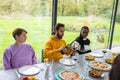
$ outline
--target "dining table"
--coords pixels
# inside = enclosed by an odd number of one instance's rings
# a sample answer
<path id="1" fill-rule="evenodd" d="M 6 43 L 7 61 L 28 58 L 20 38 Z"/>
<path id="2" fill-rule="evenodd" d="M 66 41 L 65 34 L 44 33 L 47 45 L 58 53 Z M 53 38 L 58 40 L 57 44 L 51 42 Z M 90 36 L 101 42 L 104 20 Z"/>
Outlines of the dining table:
<path id="1" fill-rule="evenodd" d="M 89 53 L 83 54 L 79 54 L 78 58 L 79 59 L 74 62 L 76 62 L 74 66 L 67 66 L 60 63 L 58 59 L 58 61 L 54 61 L 53 64 L 51 72 L 52 71 L 51 73 L 50 73 L 52 77 L 52 79 L 47 79 L 50 80 L 61 80 L 63 79 L 58 79 L 57 77 L 59 74 L 56 73 L 57 71 L 70 69 L 74 71 L 76 71 L 81 74 L 83 78 L 81 79 L 84 80 L 109 80 L 109 76 L 108 78 L 109 72 L 111 70 L 106 71 L 102 71 L 102 73 L 105 75 L 102 77 L 94 77 L 90 75 L 89 74 L 89 70 L 91 70 L 91 67 L 87 65 L 91 62 L 87 60 L 86 61 L 85 56 L 86 56 L 91 54 L 92 52 Z M 14 68 L 16 69 L 3 70 L 5 69 L 1 70 L 0 71 L 0 80 L 20 80 L 21 75 L 17 72 L 18 68 Z M 36 76 L 38 80 L 47 80 L 45 79 L 46 75 L 47 67 L 45 64 L 46 63 L 40 62 L 38 64 L 34 64 L 34 66 L 36 66 L 40 68 L 40 73 L 36 75 L 34 76 Z M 105 63 L 105 59 L 109 57 L 111 57 L 112 53 L 108 51 L 104 54 L 103 52 L 103 56 L 99 57 L 95 57 L 95 60 L 93 61 L 100 61 Z M 103 50 L 97 50 L 97 52 L 101 52 Z M 70 59 L 73 57 L 68 56 L 70 57 L 66 57 Z M 89 79 L 86 79 L 86 75 L 88 78 Z M 48 71 L 47 73 L 49 73 Z M 57 74 L 57 76 L 55 75 Z"/>

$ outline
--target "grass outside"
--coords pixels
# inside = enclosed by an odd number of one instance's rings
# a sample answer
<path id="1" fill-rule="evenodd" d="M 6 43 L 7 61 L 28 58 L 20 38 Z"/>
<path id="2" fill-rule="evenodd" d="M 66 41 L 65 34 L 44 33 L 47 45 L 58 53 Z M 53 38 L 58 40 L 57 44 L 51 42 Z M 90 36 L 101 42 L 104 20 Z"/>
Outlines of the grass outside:
<path id="1" fill-rule="evenodd" d="M 0 49 L 1 53 L 0 51 L 0 67 L 4 66 L 2 64 L 2 58 L 3 58 L 2 56 L 4 51 L 6 47 L 15 42 L 14 41 L 14 40 L 11 34 L 11 33 L 14 29 L 18 27 L 22 27 L 28 31 L 28 33 L 27 42 L 31 44 L 33 47 L 36 53 L 37 59 L 40 60 L 41 58 L 41 49 L 44 48 L 44 45 L 46 41 L 47 41 L 51 34 L 51 17 L 44 17 L 37 19 L 38 18 L 26 19 L 0 19 L 0 35 L 1 33 L 0 40 L 0 47 L 1 45 Z M 78 25 L 82 25 L 82 23 L 84 20 L 84 18 L 77 17 L 73 17 L 74 16 L 70 17 L 58 17 L 58 22 L 64 23 L 66 26 L 67 28 L 67 24 Z M 93 33 L 90 32 L 89 37 L 91 41 L 91 47 L 92 49 L 104 47 L 107 43 L 108 39 L 108 33 L 106 33 L 104 34 L 105 40 L 105 44 L 103 43 L 98 43 L 96 40 L 96 38 L 97 34 Z M 65 34 L 63 38 L 64 38 L 67 43 L 69 43 L 75 39 L 79 34 L 79 32 L 65 31 Z M 120 30 L 119 28 L 120 24 L 118 23 L 116 23 L 116 25 L 115 30 L 113 43 L 115 44 L 120 42 L 119 34 Z M 107 19 L 103 19 L 99 21 L 92 21 L 91 25 L 91 28 L 93 27 L 92 25 L 95 24 L 99 23 L 99 24 L 101 23 L 102 25 L 102 22 L 106 22 L 106 24 L 109 24 L 109 20 Z"/>

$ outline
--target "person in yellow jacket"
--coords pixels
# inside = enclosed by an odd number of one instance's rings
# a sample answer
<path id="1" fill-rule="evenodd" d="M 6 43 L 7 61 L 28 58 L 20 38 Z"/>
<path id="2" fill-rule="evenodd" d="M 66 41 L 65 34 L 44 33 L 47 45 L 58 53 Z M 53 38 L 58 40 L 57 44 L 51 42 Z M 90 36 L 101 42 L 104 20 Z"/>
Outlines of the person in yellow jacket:
<path id="1" fill-rule="evenodd" d="M 64 54 L 69 55 L 72 53 L 72 49 L 71 48 L 67 48 L 69 47 L 67 46 L 65 40 L 62 39 L 63 35 L 64 37 L 64 30 L 65 30 L 64 26 L 65 28 L 64 24 L 59 23 L 57 24 L 56 24 L 54 32 L 54 35 L 51 36 L 50 39 L 46 42 L 44 50 L 44 59 L 47 58 L 51 58 L 55 60 L 59 60 L 59 59 L 63 58 L 63 56 Z"/>

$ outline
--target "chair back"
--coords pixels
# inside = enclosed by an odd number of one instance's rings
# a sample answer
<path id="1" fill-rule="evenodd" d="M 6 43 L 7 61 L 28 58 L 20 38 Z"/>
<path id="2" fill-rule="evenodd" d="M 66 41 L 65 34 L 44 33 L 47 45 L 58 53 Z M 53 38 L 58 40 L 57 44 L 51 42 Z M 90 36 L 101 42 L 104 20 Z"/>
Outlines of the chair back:
<path id="1" fill-rule="evenodd" d="M 42 53 L 41 56 L 42 62 L 44 62 L 44 49 L 42 49 L 41 52 Z"/>

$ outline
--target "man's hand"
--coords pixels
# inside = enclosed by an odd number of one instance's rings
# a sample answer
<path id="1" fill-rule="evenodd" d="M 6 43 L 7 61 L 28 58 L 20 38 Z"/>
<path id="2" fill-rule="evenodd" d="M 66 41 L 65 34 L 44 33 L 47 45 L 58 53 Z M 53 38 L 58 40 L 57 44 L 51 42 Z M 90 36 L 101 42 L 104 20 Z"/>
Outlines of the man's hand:
<path id="1" fill-rule="evenodd" d="M 66 46 L 63 46 L 58 49 L 62 54 L 64 54 L 68 51 L 67 50 Z"/>
<path id="2" fill-rule="evenodd" d="M 70 49 L 73 51 L 76 51 L 76 48 L 71 47 Z"/>

